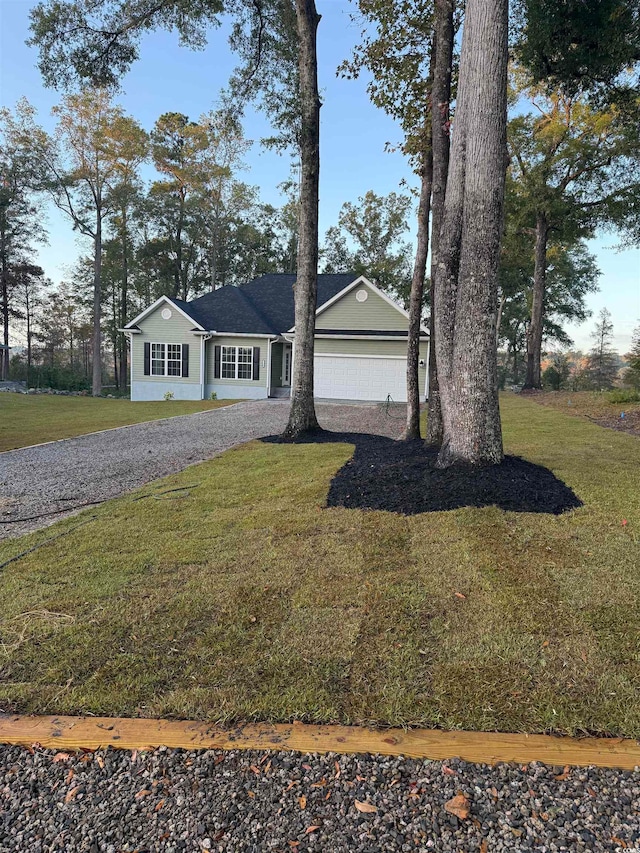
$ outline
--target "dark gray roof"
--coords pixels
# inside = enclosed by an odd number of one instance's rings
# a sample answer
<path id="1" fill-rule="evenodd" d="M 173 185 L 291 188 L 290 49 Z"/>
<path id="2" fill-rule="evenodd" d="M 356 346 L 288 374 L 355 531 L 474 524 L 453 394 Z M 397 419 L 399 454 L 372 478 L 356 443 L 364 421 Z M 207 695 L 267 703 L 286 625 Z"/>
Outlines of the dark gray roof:
<path id="1" fill-rule="evenodd" d="M 294 293 L 293 288 L 296 278 L 296 274 L 267 274 L 239 287 L 228 285 L 189 302 L 173 299 L 174 303 L 205 329 L 211 331 L 251 334 L 281 334 L 294 327 Z M 354 281 L 358 276 L 353 273 L 340 274 L 318 274 L 318 308 Z"/>

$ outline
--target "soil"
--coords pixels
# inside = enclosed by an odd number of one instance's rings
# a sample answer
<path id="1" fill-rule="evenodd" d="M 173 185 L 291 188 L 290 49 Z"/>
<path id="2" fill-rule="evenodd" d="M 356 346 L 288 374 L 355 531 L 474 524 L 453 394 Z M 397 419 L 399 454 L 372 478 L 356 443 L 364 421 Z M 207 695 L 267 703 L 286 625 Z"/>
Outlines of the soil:
<path id="1" fill-rule="evenodd" d="M 397 441 L 379 435 L 318 431 L 301 439 L 301 443 L 342 442 L 356 445 L 354 455 L 338 472 L 332 481 L 327 498 L 327 507 L 342 506 L 348 508 L 382 510 L 407 515 L 469 507 L 497 506 L 505 511 L 544 513 L 557 515 L 583 505 L 580 500 L 569 487 L 547 469 L 515 456 L 507 456 L 500 465 L 473 466 L 460 463 L 443 470 L 436 468 L 437 450 L 426 446 L 422 441 Z M 270 437 L 264 441 L 278 442 L 279 437 Z"/>

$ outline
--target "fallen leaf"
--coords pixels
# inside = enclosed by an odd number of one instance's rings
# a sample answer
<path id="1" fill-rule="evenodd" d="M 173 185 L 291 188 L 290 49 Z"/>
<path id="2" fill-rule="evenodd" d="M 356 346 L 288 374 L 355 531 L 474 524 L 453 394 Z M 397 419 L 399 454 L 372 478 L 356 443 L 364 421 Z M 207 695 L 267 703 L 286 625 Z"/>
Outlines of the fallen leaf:
<path id="1" fill-rule="evenodd" d="M 442 772 L 447 775 L 457 775 L 457 772 L 451 768 L 445 765 L 442 768 Z"/>
<path id="2" fill-rule="evenodd" d="M 341 772 L 340 766 L 337 760 L 334 763 L 336 774 L 336 778 L 340 778 Z"/>
<path id="3" fill-rule="evenodd" d="M 628 848 L 628 844 L 622 839 L 619 838 L 615 836 L 612 836 L 611 842 L 616 844 L 619 848 L 624 848 L 624 849 Z"/>
<path id="4" fill-rule="evenodd" d="M 65 784 L 68 786 L 73 778 L 75 774 L 73 768 L 70 768 L 65 779 Z"/>
<path id="5" fill-rule="evenodd" d="M 550 642 L 549 640 L 545 640 L 542 644 L 542 648 L 546 648 L 549 646 Z"/>
<path id="6" fill-rule="evenodd" d="M 587 656 L 585 651 L 583 650 L 581 653 L 581 658 L 585 664 L 586 662 L 587 664 Z"/>
<path id="7" fill-rule="evenodd" d="M 302 766 L 304 769 L 308 770 L 312 770 L 312 766 L 307 763 L 303 763 Z"/>
<path id="8" fill-rule="evenodd" d="M 143 789 L 135 794 L 135 799 L 141 799 L 151 794 L 151 790 L 147 789 Z"/>
<path id="9" fill-rule="evenodd" d="M 377 808 L 374 804 L 367 802 L 363 802 L 355 799 L 355 806 L 358 811 L 362 813 L 375 813 L 379 810 Z"/>
<path id="10" fill-rule="evenodd" d="M 271 760 L 269 760 L 265 766 L 264 769 L 264 773 L 267 774 L 271 768 L 272 764 Z"/>
<path id="11" fill-rule="evenodd" d="M 255 798 L 255 792 L 251 791 L 248 791 L 247 793 L 250 798 Z"/>
<path id="12" fill-rule="evenodd" d="M 481 840 L 480 849 L 480 853 L 488 853 L 488 843 L 486 839 Z"/>
<path id="13" fill-rule="evenodd" d="M 136 762 L 138 753 L 137 749 L 135 749 L 132 751 L 131 758 L 131 762 L 134 763 Z"/>
<path id="14" fill-rule="evenodd" d="M 96 755 L 96 761 L 101 769 L 103 769 L 105 765 L 104 759 L 99 755 Z"/>
<path id="15" fill-rule="evenodd" d="M 287 792 L 291 790 L 297 783 L 297 781 L 295 780 L 291 780 L 285 790 Z"/>
<path id="16" fill-rule="evenodd" d="M 312 784 L 311 787 L 314 788 L 318 788 L 325 787 L 327 784 L 327 779 L 323 777 L 321 781 Z"/>
<path id="17" fill-rule="evenodd" d="M 628 521 L 627 519 L 623 519 L 622 522 L 622 526 L 625 527 L 628 525 Z"/>
<path id="18" fill-rule="evenodd" d="M 467 597 L 467 596 L 461 593 L 456 591 L 454 594 L 455 596 L 456 597 L 460 599 L 466 599 Z"/>
<path id="19" fill-rule="evenodd" d="M 299 846 L 300 842 L 298 841 L 288 841 L 289 846 L 293 848 Z"/>
<path id="20" fill-rule="evenodd" d="M 80 790 L 80 786 L 77 786 L 68 791 L 64 799 L 64 803 L 68 803 L 76 797 Z"/>
<path id="21" fill-rule="evenodd" d="M 157 803 L 157 804 L 154 809 L 155 812 L 157 812 L 161 810 L 165 802 L 164 798 Z"/>
<path id="22" fill-rule="evenodd" d="M 64 762 L 68 761 L 71 757 L 69 753 L 63 752 L 59 752 L 54 755 L 52 762 L 57 763 Z"/>
<path id="23" fill-rule="evenodd" d="M 497 788 L 493 787 L 490 790 L 493 797 L 496 801 L 498 798 L 498 793 Z"/>
<path id="24" fill-rule="evenodd" d="M 459 793 L 450 800 L 445 803 L 444 807 L 446 811 L 462 820 L 468 819 L 469 813 L 469 802 L 465 794 Z"/>
<path id="25" fill-rule="evenodd" d="M 225 758 L 224 754 L 222 754 L 215 757 L 214 764 L 216 766 L 221 763 L 225 760 Z"/>
<path id="26" fill-rule="evenodd" d="M 570 774 L 570 770 L 569 766 L 565 766 L 563 772 L 560 774 L 553 777 L 557 781 L 562 781 L 566 780 L 569 776 Z"/>
<path id="27" fill-rule="evenodd" d="M 325 800 L 329 800 L 331 796 L 331 791 L 328 791 L 326 795 L 325 796 Z"/>
<path id="28" fill-rule="evenodd" d="M 313 825 L 308 827 L 305 831 L 305 835 L 308 835 L 320 829 L 320 825 Z"/>
<path id="29" fill-rule="evenodd" d="M 251 765 L 250 768 L 251 771 L 255 773 L 253 774 L 259 775 L 262 773 L 261 772 L 259 768 L 255 765 Z"/>
<path id="30" fill-rule="evenodd" d="M 303 810 L 306 808 L 307 800 L 305 795 L 302 795 L 298 800 L 300 808 Z"/>

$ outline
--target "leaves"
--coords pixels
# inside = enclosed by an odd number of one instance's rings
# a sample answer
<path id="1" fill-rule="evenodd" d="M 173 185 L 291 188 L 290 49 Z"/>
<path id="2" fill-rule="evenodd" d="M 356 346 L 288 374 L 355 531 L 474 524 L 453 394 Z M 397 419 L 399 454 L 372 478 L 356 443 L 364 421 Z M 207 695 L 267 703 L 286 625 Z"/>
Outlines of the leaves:
<path id="1" fill-rule="evenodd" d="M 377 806 L 371 803 L 364 801 L 355 800 L 355 807 L 359 812 L 368 814 L 372 814 L 378 812 Z"/>
<path id="2" fill-rule="evenodd" d="M 445 803 L 444 807 L 447 812 L 457 817 L 461 820 L 466 820 L 469 816 L 469 801 L 465 795 L 459 792 L 457 795 Z"/>
<path id="3" fill-rule="evenodd" d="M 65 796 L 64 801 L 66 803 L 68 803 L 75 799 L 81 789 L 80 786 L 76 786 L 69 790 Z"/>
<path id="4" fill-rule="evenodd" d="M 305 795 L 303 795 L 298 798 L 298 802 L 300 807 L 302 810 L 306 809 L 307 801 L 307 799 Z"/>
<path id="5" fill-rule="evenodd" d="M 316 831 L 321 828 L 320 825 L 310 825 L 305 831 L 305 835 L 308 835 Z"/>
<path id="6" fill-rule="evenodd" d="M 71 758 L 70 754 L 65 752 L 59 752 L 54 755 L 52 762 L 57 763 L 66 762 Z"/>
<path id="7" fill-rule="evenodd" d="M 557 781 L 564 781 L 569 777 L 570 773 L 570 768 L 569 766 L 565 766 L 563 771 L 562 773 L 555 776 L 553 777 Z"/>

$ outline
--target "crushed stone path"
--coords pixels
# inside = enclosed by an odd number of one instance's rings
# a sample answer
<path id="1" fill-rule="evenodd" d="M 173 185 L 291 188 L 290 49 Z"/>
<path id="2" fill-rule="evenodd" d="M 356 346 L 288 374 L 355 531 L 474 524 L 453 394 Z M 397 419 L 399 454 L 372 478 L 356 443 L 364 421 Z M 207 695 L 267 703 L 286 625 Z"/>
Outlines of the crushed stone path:
<path id="1" fill-rule="evenodd" d="M 288 400 L 250 401 L 194 414 L 126 426 L 106 431 L 0 453 L 0 539 L 14 537 L 49 525 L 72 512 L 71 508 L 94 501 L 98 502 L 124 494 L 160 477 L 180 471 L 192 464 L 209 459 L 238 444 L 282 431 L 286 425 L 290 404 Z M 384 407 L 377 405 L 319 403 L 317 407 L 318 417 L 323 428 L 339 431 L 351 430 L 399 436 L 404 425 L 403 406 L 387 417 Z"/>
<path id="2" fill-rule="evenodd" d="M 528 766 L 471 764 L 457 760 L 442 762 L 376 756 L 304 755 L 290 752 L 190 751 L 161 749 L 143 753 L 110 750 L 81 754 L 54 753 L 35 746 L 31 751 L 18 747 L 0 747 L 0 853 L 134 853 L 201 853 L 208 850 L 223 853 L 368 853 L 432 851 L 466 853 L 517 853 L 521 851 L 627 851 L 640 849 L 640 773 L 598 769 L 553 768 L 533 763 Z M 455 796 L 464 808 L 457 816 L 444 808 Z"/>

